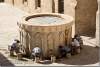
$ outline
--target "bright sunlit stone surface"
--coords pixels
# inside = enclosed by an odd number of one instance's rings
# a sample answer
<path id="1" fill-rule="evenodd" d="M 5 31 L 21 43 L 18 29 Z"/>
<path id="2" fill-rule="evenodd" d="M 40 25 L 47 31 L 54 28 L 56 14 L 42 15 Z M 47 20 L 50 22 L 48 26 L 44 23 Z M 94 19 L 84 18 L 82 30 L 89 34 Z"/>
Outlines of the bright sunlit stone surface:
<path id="1" fill-rule="evenodd" d="M 60 23 L 64 21 L 64 19 L 62 18 L 51 16 L 44 16 L 40 17 L 35 17 L 28 20 L 28 22 L 30 22 L 32 24 L 51 24 Z"/>

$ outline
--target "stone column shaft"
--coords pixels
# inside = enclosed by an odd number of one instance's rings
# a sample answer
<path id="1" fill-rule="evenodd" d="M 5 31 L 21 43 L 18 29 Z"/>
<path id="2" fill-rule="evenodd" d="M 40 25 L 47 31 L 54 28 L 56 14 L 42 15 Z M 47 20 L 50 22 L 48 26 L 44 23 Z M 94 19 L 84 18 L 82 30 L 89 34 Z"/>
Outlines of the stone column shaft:
<path id="1" fill-rule="evenodd" d="M 13 4 L 13 0 L 5 0 L 5 3 L 12 4 Z"/>
<path id="2" fill-rule="evenodd" d="M 23 2 L 25 1 L 21 0 L 14 0 L 14 5 L 16 6 L 20 6 L 24 4 Z"/>
<path id="3" fill-rule="evenodd" d="M 64 13 L 68 15 L 73 16 L 75 19 L 75 7 L 77 3 L 77 1 L 75 0 L 64 0 Z"/>
<path id="4" fill-rule="evenodd" d="M 100 4 L 100 0 L 98 0 L 98 10 L 96 16 L 96 46 L 99 46 L 100 48 L 100 25 L 99 21 L 100 13 L 100 6 L 99 8 Z"/>
<path id="5" fill-rule="evenodd" d="M 36 5 L 36 0 L 28 0 L 28 5 L 30 12 L 33 11 L 35 11 Z"/>
<path id="6" fill-rule="evenodd" d="M 76 0 L 64 0 L 64 14 L 68 15 L 73 17 L 74 21 L 74 23 L 72 27 L 72 37 L 74 37 L 75 33 L 75 9 L 77 2 Z"/>
<path id="7" fill-rule="evenodd" d="M 55 4 L 55 13 L 58 13 L 58 0 L 54 0 Z"/>
<path id="8" fill-rule="evenodd" d="M 52 0 L 41 0 L 41 12 L 45 13 L 43 12 L 52 13 L 53 9 L 52 11 L 52 7 L 54 7 L 52 4 Z"/>

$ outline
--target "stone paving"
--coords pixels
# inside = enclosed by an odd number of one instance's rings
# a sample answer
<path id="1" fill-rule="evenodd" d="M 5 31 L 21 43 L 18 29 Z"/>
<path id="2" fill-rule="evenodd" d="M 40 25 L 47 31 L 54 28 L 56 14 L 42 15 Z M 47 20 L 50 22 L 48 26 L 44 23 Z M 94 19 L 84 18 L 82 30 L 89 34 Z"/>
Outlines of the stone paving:
<path id="1" fill-rule="evenodd" d="M 11 43 L 14 38 L 18 38 L 18 28 L 17 23 L 21 18 L 22 17 L 25 15 L 26 15 L 28 14 L 10 5 L 4 4 L 5 3 L 0 3 L 0 66 L 30 66 L 28 65 L 33 66 L 49 66 L 47 65 L 52 66 L 71 66 L 75 65 L 73 66 L 78 65 L 94 66 L 97 65 L 95 66 L 99 65 L 99 57 L 98 53 L 99 49 L 98 48 L 94 48 L 95 46 L 96 39 L 94 38 L 82 36 L 83 40 L 84 40 L 84 44 L 85 44 L 83 49 L 81 53 L 81 54 L 73 56 L 72 57 L 68 59 L 64 58 L 59 61 L 58 59 L 57 63 L 47 64 L 38 64 L 33 62 L 32 60 L 25 58 L 25 60 L 21 61 L 17 60 L 15 56 L 15 58 L 10 58 L 8 54 L 10 53 L 7 50 L 7 45 Z"/>
<path id="2" fill-rule="evenodd" d="M 19 9 L 12 7 L 14 6 L 8 5 L 1 3 L 0 6 L 0 48 L 7 48 L 6 44 L 7 45 L 10 44 L 14 38 L 18 38 L 18 28 L 17 23 L 20 19 L 22 17 L 25 15 L 26 15 L 26 13 L 20 10 L 17 10 Z"/>

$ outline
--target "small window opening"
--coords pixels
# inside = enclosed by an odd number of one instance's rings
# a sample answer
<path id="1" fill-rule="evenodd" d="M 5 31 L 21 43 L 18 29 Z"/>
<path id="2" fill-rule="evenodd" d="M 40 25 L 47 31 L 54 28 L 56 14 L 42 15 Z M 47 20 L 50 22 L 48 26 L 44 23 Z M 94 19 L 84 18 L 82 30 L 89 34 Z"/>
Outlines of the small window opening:
<path id="1" fill-rule="evenodd" d="M 4 2 L 4 0 L 0 0 L 0 2 Z"/>
<path id="2" fill-rule="evenodd" d="M 41 7 L 41 0 L 35 0 L 36 4 L 36 9 L 39 7 Z"/>
<path id="3" fill-rule="evenodd" d="M 58 0 L 58 12 L 60 13 L 64 13 L 64 0 Z"/>

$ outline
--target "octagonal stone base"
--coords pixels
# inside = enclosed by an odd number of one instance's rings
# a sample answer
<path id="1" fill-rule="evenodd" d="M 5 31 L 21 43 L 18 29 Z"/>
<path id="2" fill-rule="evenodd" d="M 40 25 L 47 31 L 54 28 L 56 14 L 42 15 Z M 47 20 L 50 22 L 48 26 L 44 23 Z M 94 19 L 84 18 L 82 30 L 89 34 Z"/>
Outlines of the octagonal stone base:
<path id="1" fill-rule="evenodd" d="M 19 22 L 19 23 L 20 39 L 21 43 L 25 48 L 25 52 L 28 54 L 30 54 L 33 48 L 37 45 L 42 49 L 43 55 L 45 57 L 47 57 L 49 54 L 49 52 L 52 48 L 54 55 L 58 56 L 56 55 L 58 55 L 58 51 L 57 51 L 59 46 L 62 45 L 69 45 L 71 41 L 72 30 L 73 18 L 69 16 L 61 14 L 55 14 L 53 13 L 49 14 L 45 14 L 41 13 L 43 14 L 37 14 L 28 16 L 23 18 L 21 22 Z M 61 23 L 47 24 L 40 24 L 36 25 L 34 24 L 30 24 L 28 20 L 32 18 L 38 17 L 42 16 L 40 17 L 45 16 L 58 17 L 64 19 Z"/>

